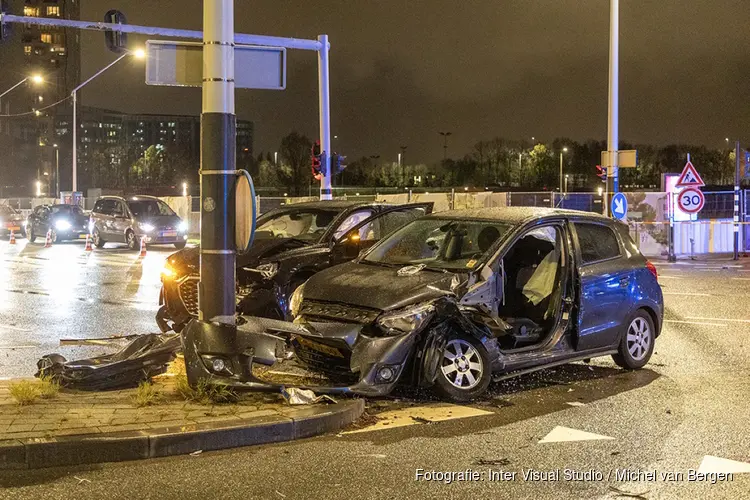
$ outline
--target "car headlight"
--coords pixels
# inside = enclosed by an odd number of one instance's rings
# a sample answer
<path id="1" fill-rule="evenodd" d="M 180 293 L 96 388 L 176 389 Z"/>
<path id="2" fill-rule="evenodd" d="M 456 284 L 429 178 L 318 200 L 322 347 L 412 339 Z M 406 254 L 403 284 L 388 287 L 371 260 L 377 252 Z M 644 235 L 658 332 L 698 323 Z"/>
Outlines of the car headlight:
<path id="1" fill-rule="evenodd" d="M 270 279 L 274 277 L 278 272 L 279 264 L 274 262 L 272 263 L 266 263 L 258 265 L 255 270 L 261 274 L 264 279 Z"/>
<path id="2" fill-rule="evenodd" d="M 291 297 L 289 302 L 290 306 L 290 311 L 291 315 L 295 318 L 298 316 L 303 298 L 303 292 L 305 284 L 302 284 L 294 291 Z"/>
<path id="3" fill-rule="evenodd" d="M 65 231 L 70 229 L 71 227 L 71 223 L 66 220 L 57 220 L 55 224 L 56 229 L 61 231 Z"/>
<path id="4" fill-rule="evenodd" d="M 148 233 L 154 230 L 155 229 L 153 225 L 146 223 L 140 223 L 139 226 L 141 230 L 147 233 Z"/>
<path id="5" fill-rule="evenodd" d="M 410 333 L 422 327 L 431 318 L 435 308 L 433 304 L 421 304 L 397 311 L 383 314 L 378 318 L 377 323 L 379 326 L 388 332 L 396 335 L 404 333 Z"/>
<path id="6" fill-rule="evenodd" d="M 162 279 L 163 278 L 170 279 L 175 277 L 177 273 L 176 272 L 174 268 L 170 265 L 169 261 L 167 261 L 164 266 L 161 272 Z"/>
<path id="7" fill-rule="evenodd" d="M 187 232 L 189 228 L 189 226 L 187 222 L 183 221 L 179 223 L 178 227 L 178 231 L 181 232 Z"/>

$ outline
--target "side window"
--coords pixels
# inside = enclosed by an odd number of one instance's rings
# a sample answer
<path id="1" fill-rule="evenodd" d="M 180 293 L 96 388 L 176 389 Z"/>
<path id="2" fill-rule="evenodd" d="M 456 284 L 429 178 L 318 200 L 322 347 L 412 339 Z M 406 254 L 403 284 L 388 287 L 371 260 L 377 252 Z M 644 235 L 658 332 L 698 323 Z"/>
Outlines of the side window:
<path id="1" fill-rule="evenodd" d="M 41 217 L 43 214 L 45 210 L 45 207 L 42 205 L 38 206 L 34 209 L 34 215 L 38 217 Z"/>
<path id="2" fill-rule="evenodd" d="M 360 228 L 359 233 L 361 241 L 373 242 L 378 241 L 388 234 L 396 230 L 415 219 L 423 216 L 427 213 L 425 207 L 404 207 L 404 208 L 386 213 L 383 215 L 374 219 Z"/>
<path id="3" fill-rule="evenodd" d="M 126 214 L 125 207 L 124 207 L 123 203 L 119 201 L 115 201 L 114 204 L 113 215 L 118 216 L 116 217 L 125 216 Z"/>
<path id="4" fill-rule="evenodd" d="M 99 213 L 103 212 L 103 206 L 105 202 L 105 200 L 97 200 L 92 210 L 92 212 Z"/>
<path id="5" fill-rule="evenodd" d="M 100 208 L 100 213 L 111 216 L 114 215 L 116 203 L 116 200 L 107 199 L 106 200 L 102 200 L 102 204 Z"/>
<path id="6" fill-rule="evenodd" d="M 352 213 L 342 222 L 334 234 L 334 240 L 337 240 L 343 236 L 347 231 L 355 226 L 373 215 L 373 211 L 370 209 L 362 209 L 364 210 L 359 210 Z"/>
<path id="7" fill-rule="evenodd" d="M 585 264 L 617 257 L 621 254 L 619 243 L 613 231 L 610 227 L 601 224 L 583 223 L 574 223 L 581 251 L 582 263 Z"/>

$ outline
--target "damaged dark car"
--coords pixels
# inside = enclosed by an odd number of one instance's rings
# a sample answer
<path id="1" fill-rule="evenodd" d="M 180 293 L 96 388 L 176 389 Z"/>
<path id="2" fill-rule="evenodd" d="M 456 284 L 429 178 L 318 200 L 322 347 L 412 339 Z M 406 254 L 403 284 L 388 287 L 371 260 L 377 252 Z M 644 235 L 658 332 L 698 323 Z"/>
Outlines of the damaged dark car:
<path id="1" fill-rule="evenodd" d="M 295 289 L 320 270 L 357 258 L 351 246 L 339 242 L 350 229 L 358 225 L 367 224 L 367 235 L 363 232 L 359 247 L 365 248 L 407 223 L 432 211 L 433 203 L 420 203 L 400 205 L 357 201 L 328 201 L 292 204 L 267 212 L 258 218 L 253 246 L 247 254 L 237 256 L 237 313 L 245 315 L 290 320 L 289 298 Z M 162 287 L 156 321 L 163 333 L 172 330 L 179 332 L 193 318 L 198 317 L 199 248 L 188 248 L 169 256 L 162 274 Z"/>
<path id="2" fill-rule="evenodd" d="M 627 226 L 596 214 L 556 209 L 492 208 L 438 213 L 411 222 L 367 250 L 355 260 L 317 273 L 295 291 L 290 302 L 295 319 L 288 337 L 298 360 L 314 371 L 327 375 L 339 389 L 366 395 L 387 395 L 399 383 L 433 387 L 441 396 L 457 401 L 469 401 L 483 394 L 492 380 L 499 380 L 561 364 L 609 355 L 624 369 L 639 369 L 649 361 L 662 325 L 663 301 L 655 267 L 642 255 L 630 237 Z M 364 224 L 351 229 L 345 236 L 353 254 L 359 252 Z"/>

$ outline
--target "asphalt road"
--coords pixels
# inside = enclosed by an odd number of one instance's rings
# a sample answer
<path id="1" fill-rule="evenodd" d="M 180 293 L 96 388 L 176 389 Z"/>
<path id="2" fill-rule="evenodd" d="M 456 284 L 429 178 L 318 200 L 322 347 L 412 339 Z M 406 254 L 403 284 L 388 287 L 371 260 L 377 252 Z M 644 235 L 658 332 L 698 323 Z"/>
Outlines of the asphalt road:
<path id="1" fill-rule="evenodd" d="M 665 326 L 650 364 L 643 370 L 625 373 L 605 358 L 546 371 L 493 385 L 489 397 L 467 406 L 450 406 L 402 392 L 396 399 L 368 401 L 368 419 L 343 433 L 283 444 L 137 462 L 19 472 L 0 472 L 0 498 L 29 499 L 144 498 L 341 499 L 364 498 L 532 498 L 536 499 L 627 498 L 622 492 L 647 498 L 750 498 L 750 312 L 750 262 L 715 261 L 658 263 L 667 309 Z M 61 245 L 51 249 L 11 249 L 2 241 L 0 251 L 3 257 L 0 317 L 5 324 L 29 331 L 1 330 L 0 346 L 27 344 L 35 347 L 0 353 L 0 376 L 28 375 L 39 352 L 59 351 L 67 356 L 84 352 L 57 347 L 58 337 L 154 331 L 152 302 L 158 294 L 158 270 L 166 253 L 151 253 L 140 264 L 137 255 L 119 251 L 98 252 L 82 258 L 82 247 Z M 417 478 L 419 470 L 444 472 L 477 471 L 479 479 L 450 482 Z M 713 485 L 708 475 L 698 480 L 688 471 L 725 471 L 747 469 Z M 558 471 L 559 477 L 524 479 L 527 471 Z"/>

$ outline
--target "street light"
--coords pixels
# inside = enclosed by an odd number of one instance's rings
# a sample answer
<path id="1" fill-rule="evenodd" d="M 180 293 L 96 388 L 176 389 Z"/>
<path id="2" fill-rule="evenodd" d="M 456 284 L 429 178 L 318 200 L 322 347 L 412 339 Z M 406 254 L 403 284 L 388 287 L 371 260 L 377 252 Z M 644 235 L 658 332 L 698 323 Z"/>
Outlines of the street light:
<path id="1" fill-rule="evenodd" d="M 560 153 L 560 164 L 559 173 L 560 191 L 562 194 L 563 190 L 563 154 L 567 152 L 569 148 L 565 147 L 564 147 Z"/>
<path id="2" fill-rule="evenodd" d="M 88 79 L 73 89 L 71 93 L 73 112 L 72 126 L 73 130 L 72 137 L 73 141 L 72 158 L 72 191 L 77 193 L 77 135 L 78 131 L 77 118 L 77 92 L 83 87 L 99 76 L 107 70 L 126 57 L 131 56 L 137 59 L 143 59 L 147 56 L 143 49 L 138 49 L 134 51 L 127 51 L 110 63 L 104 67 Z"/>
<path id="3" fill-rule="evenodd" d="M 35 74 L 26 77 L 5 91 L 0 95 L 0 99 L 7 94 L 27 81 L 30 80 L 35 84 L 40 84 L 44 82 L 43 77 L 37 74 Z"/>
<path id="4" fill-rule="evenodd" d="M 59 200 L 60 193 L 59 186 L 59 149 L 58 144 L 52 144 L 55 149 L 55 160 L 56 164 L 55 175 L 55 190 L 56 196 Z"/>
<path id="5" fill-rule="evenodd" d="M 452 135 L 452 133 L 450 132 L 439 132 L 440 135 L 443 136 L 444 142 L 443 149 L 444 147 L 444 160 L 448 159 L 447 158 L 447 152 L 448 144 L 447 146 L 448 137 Z"/>
<path id="6" fill-rule="evenodd" d="M 187 182 L 183 182 L 182 186 L 183 192 L 183 196 L 186 197 L 188 196 L 188 186 Z"/>
<path id="7" fill-rule="evenodd" d="M 568 189 L 568 185 L 569 175 L 567 174 L 566 173 L 564 177 L 565 185 L 565 193 L 567 194 Z"/>

